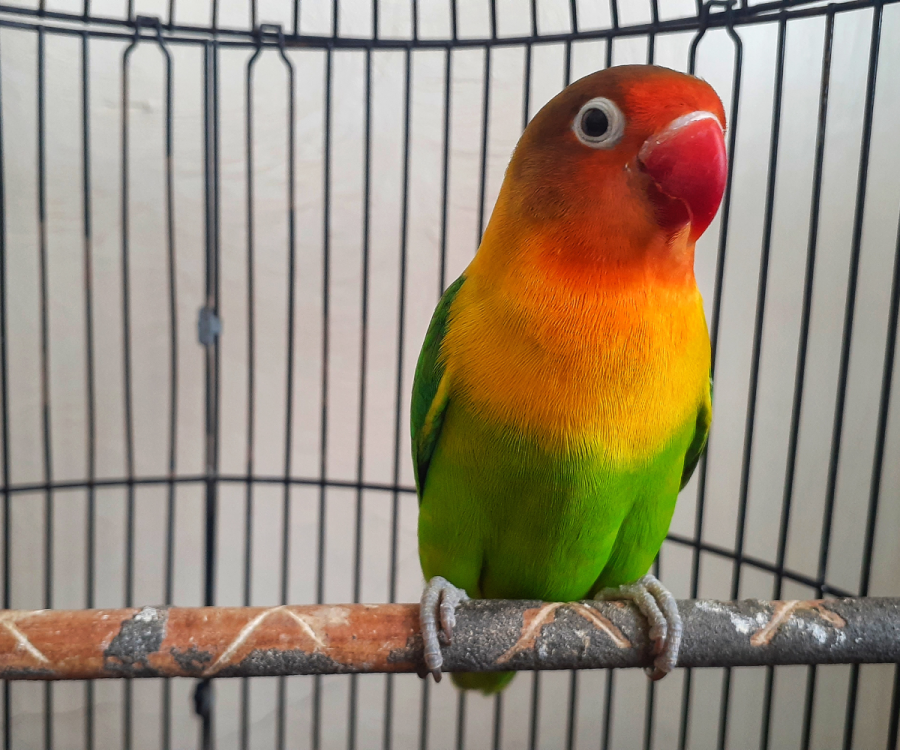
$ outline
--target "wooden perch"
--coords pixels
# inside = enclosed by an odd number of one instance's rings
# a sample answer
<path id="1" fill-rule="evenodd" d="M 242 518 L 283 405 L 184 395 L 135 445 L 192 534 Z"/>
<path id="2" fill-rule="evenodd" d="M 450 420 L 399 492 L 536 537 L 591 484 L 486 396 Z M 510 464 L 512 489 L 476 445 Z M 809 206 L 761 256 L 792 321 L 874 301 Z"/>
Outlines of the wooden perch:
<path id="1" fill-rule="evenodd" d="M 197 678 L 365 672 L 418 672 L 423 668 L 417 604 L 285 606 L 265 608 L 209 608 L 147 607 L 137 609 L 62 611 L 0 611 L 0 677 L 7 679 L 51 680 L 126 677 L 190 677 Z M 685 627 L 679 667 L 799 664 L 900 662 L 900 599 L 860 599 L 764 602 L 679 601 Z M 643 667 L 651 663 L 645 621 L 632 605 L 615 602 L 552 603 L 490 600 L 467 602 L 459 608 L 454 643 L 443 650 L 445 671 L 472 671 Z"/>

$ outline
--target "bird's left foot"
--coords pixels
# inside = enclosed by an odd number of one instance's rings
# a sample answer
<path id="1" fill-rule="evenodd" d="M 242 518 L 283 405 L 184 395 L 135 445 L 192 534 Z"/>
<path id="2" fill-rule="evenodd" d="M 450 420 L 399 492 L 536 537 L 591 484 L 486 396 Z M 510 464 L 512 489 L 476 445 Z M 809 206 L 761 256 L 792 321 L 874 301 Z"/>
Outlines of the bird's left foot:
<path id="1" fill-rule="evenodd" d="M 676 602 L 673 596 L 654 575 L 648 574 L 633 583 L 614 588 L 606 588 L 597 593 L 594 600 L 632 600 L 648 620 L 650 627 L 649 634 L 656 656 L 653 667 L 646 670 L 651 680 L 659 680 L 671 671 L 676 665 L 682 638 L 683 626 Z"/>
<path id="2" fill-rule="evenodd" d="M 455 614 L 456 608 L 460 603 L 469 599 L 465 591 L 439 576 L 435 576 L 427 583 L 422 595 L 420 609 L 420 622 L 424 646 L 424 659 L 427 670 L 432 673 L 436 682 L 440 682 L 443 659 L 441 651 L 441 644 L 450 645 L 453 629 L 456 623 Z"/>

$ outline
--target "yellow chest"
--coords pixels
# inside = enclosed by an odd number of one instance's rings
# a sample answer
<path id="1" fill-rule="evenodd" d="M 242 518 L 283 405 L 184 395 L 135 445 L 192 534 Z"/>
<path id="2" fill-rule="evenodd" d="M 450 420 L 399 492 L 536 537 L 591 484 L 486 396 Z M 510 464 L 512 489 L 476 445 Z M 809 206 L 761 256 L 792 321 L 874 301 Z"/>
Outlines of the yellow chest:
<path id="1" fill-rule="evenodd" d="M 678 290 L 609 291 L 581 296 L 543 294 L 526 300 L 487 292 L 476 280 L 466 281 L 454 303 L 442 352 L 450 379 L 452 397 L 481 417 L 529 436 L 551 451 L 602 453 L 618 463 L 640 462 L 655 456 L 688 421 L 695 419 L 701 401 L 709 398 L 710 345 L 699 292 Z"/>

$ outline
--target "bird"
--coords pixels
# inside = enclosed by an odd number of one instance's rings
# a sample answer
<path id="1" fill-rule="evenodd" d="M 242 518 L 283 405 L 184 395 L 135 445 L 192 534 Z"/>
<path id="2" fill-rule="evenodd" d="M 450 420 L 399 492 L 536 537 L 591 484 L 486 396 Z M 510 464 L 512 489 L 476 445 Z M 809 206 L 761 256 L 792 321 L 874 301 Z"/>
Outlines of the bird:
<path id="1" fill-rule="evenodd" d="M 452 641 L 457 606 L 469 598 L 525 599 L 566 602 L 588 598 L 632 600 L 648 619 L 653 655 L 652 680 L 663 677 L 675 667 L 683 627 L 673 595 L 649 572 L 668 531 L 678 495 L 689 480 L 707 444 L 712 417 L 711 350 L 702 299 L 694 276 L 694 247 L 719 209 L 727 179 L 726 122 L 721 100 L 710 85 L 697 77 L 653 65 L 625 65 L 597 71 L 567 86 L 532 118 L 514 149 L 490 219 L 471 264 L 441 297 L 426 333 L 415 372 L 410 409 L 413 460 L 419 505 L 418 532 L 419 557 L 426 583 L 420 607 L 425 669 L 440 680 L 444 646 Z M 453 673 L 456 686 L 490 693 L 500 691 L 514 675 L 509 672 Z"/>

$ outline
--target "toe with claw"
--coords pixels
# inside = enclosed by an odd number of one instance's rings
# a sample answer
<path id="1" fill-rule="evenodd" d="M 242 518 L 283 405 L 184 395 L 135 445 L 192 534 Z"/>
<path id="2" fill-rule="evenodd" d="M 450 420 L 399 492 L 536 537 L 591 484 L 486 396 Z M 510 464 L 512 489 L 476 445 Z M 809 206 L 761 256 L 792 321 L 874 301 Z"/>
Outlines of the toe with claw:
<path id="1" fill-rule="evenodd" d="M 655 659 L 653 668 L 646 671 L 651 680 L 659 680 L 671 671 L 676 665 L 682 638 L 682 622 L 674 597 L 653 575 L 647 574 L 634 583 L 614 588 L 603 589 L 596 595 L 595 600 L 632 600 L 649 622 L 649 636 L 654 648 Z"/>
<path id="2" fill-rule="evenodd" d="M 424 648 L 424 660 L 426 668 L 433 675 L 436 682 L 440 682 L 443 659 L 440 645 L 450 645 L 456 621 L 455 616 L 457 606 L 470 598 L 463 589 L 458 588 L 442 577 L 436 576 L 428 582 L 423 592 L 420 608 L 420 619 Z"/>

